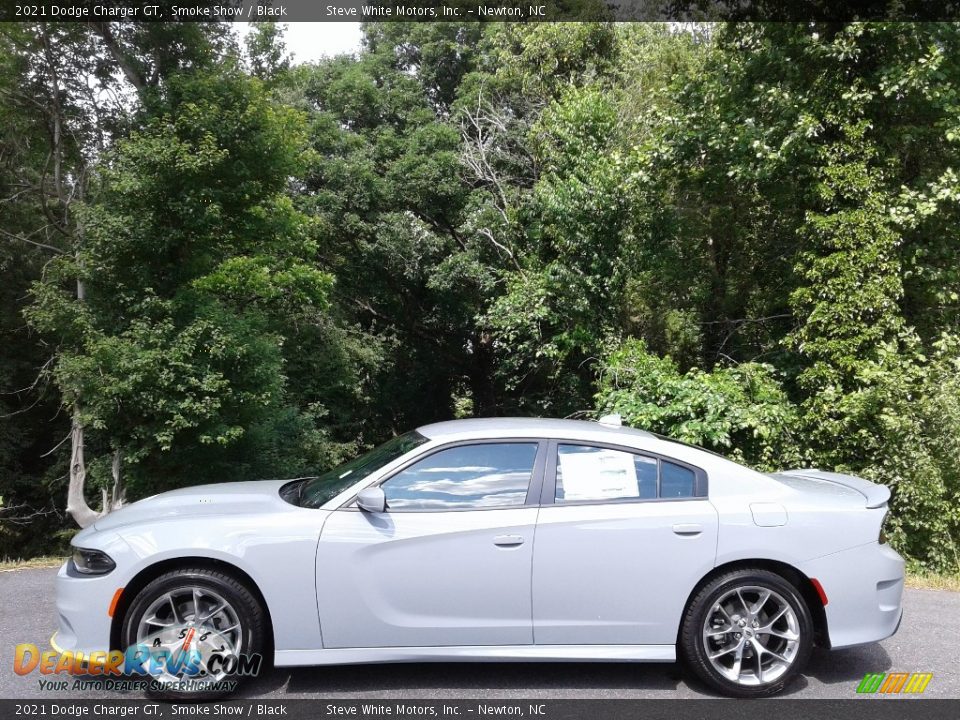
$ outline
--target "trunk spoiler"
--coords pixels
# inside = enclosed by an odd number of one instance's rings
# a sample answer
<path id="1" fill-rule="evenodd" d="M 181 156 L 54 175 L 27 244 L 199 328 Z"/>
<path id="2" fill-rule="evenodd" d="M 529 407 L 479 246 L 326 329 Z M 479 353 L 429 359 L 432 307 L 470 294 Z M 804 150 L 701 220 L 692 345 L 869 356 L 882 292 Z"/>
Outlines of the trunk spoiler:
<path id="1" fill-rule="evenodd" d="M 866 499 L 866 508 L 879 508 L 887 503 L 891 495 L 889 488 L 852 475 L 823 471 L 816 469 L 798 469 L 783 471 L 777 474 L 796 477 L 830 482 L 850 488 L 862 494 Z"/>

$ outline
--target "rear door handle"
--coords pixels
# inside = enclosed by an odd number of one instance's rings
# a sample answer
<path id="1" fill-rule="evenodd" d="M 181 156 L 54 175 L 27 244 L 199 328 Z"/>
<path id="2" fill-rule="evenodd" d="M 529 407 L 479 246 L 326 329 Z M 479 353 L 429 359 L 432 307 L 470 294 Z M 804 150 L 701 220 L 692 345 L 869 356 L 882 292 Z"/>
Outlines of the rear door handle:
<path id="1" fill-rule="evenodd" d="M 524 538 L 519 535 L 502 535 L 494 538 L 494 544 L 501 547 L 519 546 L 524 543 Z"/>
<path id="2" fill-rule="evenodd" d="M 675 524 L 672 529 L 675 534 L 683 536 L 692 536 L 699 535 L 703 530 L 703 526 L 699 524 Z"/>

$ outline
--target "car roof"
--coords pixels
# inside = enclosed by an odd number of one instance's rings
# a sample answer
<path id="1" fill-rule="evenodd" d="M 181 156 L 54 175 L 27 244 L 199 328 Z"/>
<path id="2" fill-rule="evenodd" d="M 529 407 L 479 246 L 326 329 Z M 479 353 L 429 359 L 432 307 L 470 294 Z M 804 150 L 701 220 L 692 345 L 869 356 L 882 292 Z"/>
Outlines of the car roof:
<path id="1" fill-rule="evenodd" d="M 473 435 L 479 437 L 553 437 L 573 439 L 580 437 L 596 439 L 598 436 L 609 435 L 610 439 L 627 436 L 654 438 L 652 434 L 642 430 L 590 421 L 562 419 L 503 417 L 501 418 L 475 418 L 438 422 L 416 428 L 419 433 L 432 440 L 462 438 Z"/>

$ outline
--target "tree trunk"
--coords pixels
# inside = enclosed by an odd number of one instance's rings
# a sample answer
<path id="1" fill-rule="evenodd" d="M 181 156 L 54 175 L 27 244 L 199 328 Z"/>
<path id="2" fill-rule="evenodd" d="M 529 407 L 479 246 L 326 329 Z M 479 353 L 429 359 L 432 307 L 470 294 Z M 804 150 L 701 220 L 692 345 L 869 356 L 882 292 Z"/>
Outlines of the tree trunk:
<path id="1" fill-rule="evenodd" d="M 125 504 L 125 494 L 121 480 L 121 454 L 119 450 L 114 451 L 112 466 L 112 486 L 110 491 L 102 489 L 102 509 L 98 512 L 89 506 L 84 495 L 86 475 L 84 452 L 84 428 L 79 418 L 79 411 L 75 408 L 71 430 L 71 460 L 67 504 L 67 511 L 78 525 L 82 528 L 92 525 L 95 521 Z"/>
<path id="2" fill-rule="evenodd" d="M 121 478 L 121 451 L 118 449 L 114 451 L 112 466 L 112 483 L 109 505 L 105 498 L 103 506 L 105 512 L 109 512 L 119 508 L 125 503 L 125 493 Z"/>
<path id="3" fill-rule="evenodd" d="M 79 416 L 79 407 L 75 404 L 72 418 L 71 437 L 71 453 L 70 476 L 67 501 L 67 511 L 81 528 L 91 525 L 105 513 L 96 513 L 87 503 L 84 495 L 86 475 L 84 452 L 84 429 Z M 85 299 L 85 286 L 82 279 L 78 279 L 76 286 L 77 301 L 82 303 Z"/>
<path id="4" fill-rule="evenodd" d="M 75 409 L 72 420 L 71 435 L 71 460 L 67 504 L 67 511 L 81 528 L 88 527 L 101 517 L 103 513 L 97 513 L 87 504 L 84 494 L 86 475 L 84 456 L 84 429 L 79 417 L 79 411 Z"/>
<path id="5" fill-rule="evenodd" d="M 70 236 L 70 207 L 73 195 L 64 188 L 62 164 L 64 154 L 62 132 L 63 110 L 60 102 L 61 90 L 54 49 L 51 43 L 48 27 L 44 22 L 40 27 L 45 57 L 49 74 L 51 106 L 48 111 L 50 116 L 52 134 L 50 151 L 52 160 L 54 191 L 63 217 L 56 219 L 50 218 L 66 236 Z M 74 402 L 71 429 L 71 455 L 67 501 L 67 511 L 81 528 L 92 525 L 101 515 L 88 506 L 84 494 L 86 471 L 84 453 L 84 428 L 81 421 L 78 402 Z M 85 287 L 81 276 L 76 281 L 77 302 L 82 303 L 85 298 Z M 74 251 L 77 245 L 77 237 L 73 233 Z"/>
<path id="6" fill-rule="evenodd" d="M 147 87 L 146 81 L 131 59 L 120 46 L 111 31 L 109 22 L 94 22 L 87 24 L 100 36 L 108 50 L 128 81 L 133 85 L 137 92 L 142 98 Z"/>

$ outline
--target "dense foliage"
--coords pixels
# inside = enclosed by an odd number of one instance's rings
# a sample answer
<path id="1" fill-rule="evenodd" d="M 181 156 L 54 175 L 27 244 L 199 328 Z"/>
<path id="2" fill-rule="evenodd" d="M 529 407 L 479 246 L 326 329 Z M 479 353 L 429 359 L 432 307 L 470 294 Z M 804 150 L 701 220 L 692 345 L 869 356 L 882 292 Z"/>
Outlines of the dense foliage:
<path id="1" fill-rule="evenodd" d="M 182 484 L 317 472 L 353 451 L 423 422 L 457 416 L 622 414 L 627 422 L 706 446 L 764 470 L 804 465 L 855 472 L 893 487 L 892 539 L 914 564 L 937 570 L 960 570 L 960 25 L 945 23 L 661 25 L 393 23 L 367 25 L 361 52 L 306 65 L 290 62 L 279 27 L 263 23 L 240 45 L 225 27 L 123 24 L 8 26 L 0 30 L 0 269 L 0 415 L 0 556 L 49 551 L 68 522 L 63 513 L 67 475 L 77 481 L 77 438 L 84 442 L 87 494 L 124 485 L 131 499 Z"/>

